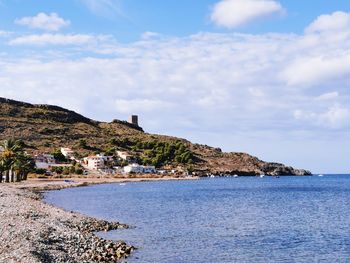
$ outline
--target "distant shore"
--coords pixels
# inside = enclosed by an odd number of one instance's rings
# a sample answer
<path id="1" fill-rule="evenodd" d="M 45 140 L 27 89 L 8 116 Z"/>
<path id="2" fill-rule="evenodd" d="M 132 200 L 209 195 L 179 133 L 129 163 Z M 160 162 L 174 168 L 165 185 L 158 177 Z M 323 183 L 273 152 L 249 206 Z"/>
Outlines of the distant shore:
<path id="1" fill-rule="evenodd" d="M 116 222 L 109 222 L 93 218 L 74 212 L 64 210 L 45 203 L 42 199 L 41 191 L 53 190 L 99 184 L 134 182 L 153 181 L 193 180 L 198 178 L 180 178 L 165 177 L 161 178 L 82 178 L 48 179 L 32 179 L 20 183 L 8 184 L 0 184 L 0 214 L 4 220 L 0 220 L 0 262 L 21 262 L 26 263 L 49 262 L 114 262 L 129 255 L 135 248 L 122 241 L 116 242 L 101 239 L 92 233 L 99 231 L 107 231 L 125 228 L 130 226 Z"/>

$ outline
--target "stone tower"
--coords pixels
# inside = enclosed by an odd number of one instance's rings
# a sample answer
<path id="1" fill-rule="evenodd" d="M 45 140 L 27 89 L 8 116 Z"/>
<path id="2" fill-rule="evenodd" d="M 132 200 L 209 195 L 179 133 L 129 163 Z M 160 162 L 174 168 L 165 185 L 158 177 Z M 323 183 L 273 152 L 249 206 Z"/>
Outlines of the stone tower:
<path id="1" fill-rule="evenodd" d="M 138 116 L 136 115 L 131 115 L 128 120 L 129 123 L 135 125 L 135 126 L 139 126 L 138 123 Z"/>

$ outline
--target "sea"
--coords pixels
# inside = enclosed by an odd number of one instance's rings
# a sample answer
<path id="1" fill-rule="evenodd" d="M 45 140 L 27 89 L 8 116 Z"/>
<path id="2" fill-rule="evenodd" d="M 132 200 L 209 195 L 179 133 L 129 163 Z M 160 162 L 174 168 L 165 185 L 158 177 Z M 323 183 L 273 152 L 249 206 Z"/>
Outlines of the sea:
<path id="1" fill-rule="evenodd" d="M 350 262 L 350 175 L 326 175 L 324 176 L 294 177 L 265 177 L 211 178 L 189 181 L 166 181 L 100 185 L 52 191 L 45 193 L 45 201 L 70 211 L 75 211 L 97 218 L 125 223 L 133 227 L 130 229 L 114 231 L 106 233 L 96 233 L 101 237 L 113 240 L 124 240 L 138 248 L 126 262 L 137 262 L 148 263 L 161 262 L 169 263 L 194 262 L 250 263 L 285 262 Z"/>

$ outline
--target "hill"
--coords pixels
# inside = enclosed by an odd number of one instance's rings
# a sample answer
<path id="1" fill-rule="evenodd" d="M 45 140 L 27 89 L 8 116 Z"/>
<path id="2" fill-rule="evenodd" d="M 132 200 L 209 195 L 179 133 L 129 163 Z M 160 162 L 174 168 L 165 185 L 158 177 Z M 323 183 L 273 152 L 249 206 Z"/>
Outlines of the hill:
<path id="1" fill-rule="evenodd" d="M 194 144 L 184 139 L 147 133 L 141 128 L 120 120 L 115 120 L 109 123 L 92 120 L 72 111 L 57 106 L 45 105 L 37 105 L 6 99 L 0 97 L 0 140 L 11 138 L 22 139 L 28 152 L 32 153 L 39 152 L 51 152 L 62 147 L 71 147 L 81 157 L 92 153 L 105 152 L 112 155 L 118 150 L 124 150 L 132 153 L 139 162 L 146 164 L 153 164 L 159 167 L 165 167 L 169 169 L 176 167 L 185 170 L 192 170 L 202 175 L 209 173 L 220 174 L 257 175 L 263 174 L 272 175 L 310 175 L 309 171 L 294 168 L 277 163 L 269 163 L 245 153 L 225 153 L 218 149 L 206 145 Z"/>

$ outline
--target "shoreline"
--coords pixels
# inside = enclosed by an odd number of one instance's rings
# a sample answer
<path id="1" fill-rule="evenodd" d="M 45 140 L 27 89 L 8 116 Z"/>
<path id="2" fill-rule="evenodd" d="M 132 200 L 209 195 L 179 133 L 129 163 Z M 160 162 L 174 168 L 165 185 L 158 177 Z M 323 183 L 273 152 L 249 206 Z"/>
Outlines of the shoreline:
<path id="1" fill-rule="evenodd" d="M 31 179 L 19 183 L 7 184 L 0 184 L 0 215 L 6 220 L 0 220 L 0 262 L 23 262 L 28 263 L 49 262 L 123 262 L 136 248 L 122 241 L 114 241 L 106 240 L 96 236 L 95 232 L 130 228 L 128 225 L 117 222 L 109 222 L 84 215 L 77 212 L 67 211 L 47 203 L 43 199 L 42 191 L 58 190 L 67 188 L 103 184 L 135 182 L 162 181 L 195 180 L 199 178 L 181 178 L 165 177 L 163 178 L 90 178 L 40 179 Z"/>
<path id="2" fill-rule="evenodd" d="M 200 177 L 173 177 L 168 176 L 164 177 L 154 177 L 122 178 L 98 178 L 94 177 L 88 178 L 80 178 L 74 177 L 68 178 L 46 179 L 30 179 L 18 183 L 14 183 L 8 184 L 12 187 L 19 189 L 25 189 L 30 190 L 36 192 L 41 192 L 53 190 L 59 190 L 69 188 L 90 186 L 91 185 L 109 184 L 118 183 L 128 183 L 145 182 L 168 181 L 177 181 L 198 180 Z"/>

